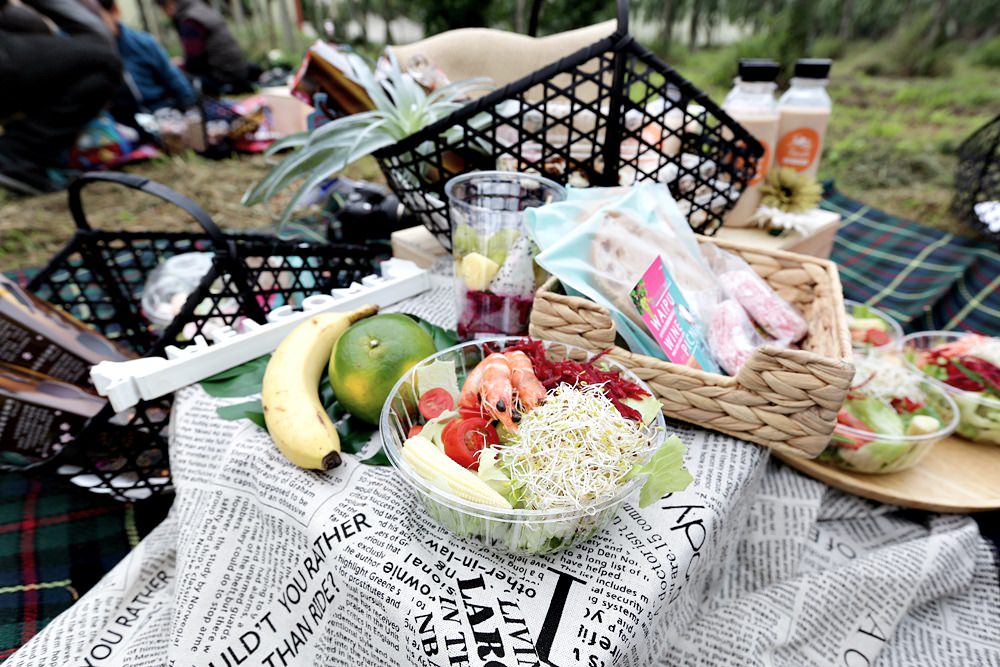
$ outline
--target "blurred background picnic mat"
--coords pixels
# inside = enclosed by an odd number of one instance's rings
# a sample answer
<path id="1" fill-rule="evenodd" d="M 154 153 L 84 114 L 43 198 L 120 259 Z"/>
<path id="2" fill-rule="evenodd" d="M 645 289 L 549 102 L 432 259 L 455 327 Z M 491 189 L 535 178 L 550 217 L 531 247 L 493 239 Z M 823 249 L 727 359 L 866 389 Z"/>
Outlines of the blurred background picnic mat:
<path id="1" fill-rule="evenodd" d="M 899 321 L 905 330 L 969 330 L 995 336 L 1000 335 L 1000 255 L 990 243 L 923 226 L 891 215 L 843 195 L 830 184 L 825 192 L 821 207 L 842 215 L 842 222 L 835 238 L 831 259 L 838 264 L 845 297 L 882 309 Z"/>

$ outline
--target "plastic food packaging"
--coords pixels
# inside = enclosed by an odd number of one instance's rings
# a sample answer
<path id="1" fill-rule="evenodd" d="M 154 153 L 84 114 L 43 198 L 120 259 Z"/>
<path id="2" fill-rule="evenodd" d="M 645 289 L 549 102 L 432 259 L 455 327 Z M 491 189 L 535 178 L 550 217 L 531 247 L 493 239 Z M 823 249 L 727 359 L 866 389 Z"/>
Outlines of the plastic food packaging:
<path id="1" fill-rule="evenodd" d="M 707 340 L 710 350 L 721 367 L 730 375 L 736 375 L 740 368 L 750 357 L 755 349 L 765 342 L 752 325 L 743 307 L 733 299 L 726 299 L 718 304 L 712 312 L 707 329 Z"/>
<path id="2" fill-rule="evenodd" d="M 793 306 L 779 296 L 742 258 L 713 246 L 707 246 L 703 250 L 713 270 L 724 287 L 728 295 L 742 306 L 756 323 L 781 346 L 786 346 L 802 339 L 808 332 L 808 324 Z"/>
<path id="3" fill-rule="evenodd" d="M 163 331 L 180 312 L 191 293 L 196 289 L 205 275 L 211 270 L 213 254 L 196 252 L 177 255 L 167 259 L 151 272 L 145 284 L 141 301 L 143 313 L 157 331 Z"/>
<path id="4" fill-rule="evenodd" d="M 681 291 L 697 322 L 703 324 L 714 306 L 722 297 L 722 292 L 699 248 L 698 242 L 664 184 L 646 183 L 631 188 L 570 190 L 567 201 L 526 212 L 526 225 L 542 252 L 536 259 L 542 267 L 559 278 L 569 293 L 581 294 L 608 308 L 619 332 L 631 351 L 663 359 L 667 356 L 649 333 L 629 294 L 658 255 Z"/>

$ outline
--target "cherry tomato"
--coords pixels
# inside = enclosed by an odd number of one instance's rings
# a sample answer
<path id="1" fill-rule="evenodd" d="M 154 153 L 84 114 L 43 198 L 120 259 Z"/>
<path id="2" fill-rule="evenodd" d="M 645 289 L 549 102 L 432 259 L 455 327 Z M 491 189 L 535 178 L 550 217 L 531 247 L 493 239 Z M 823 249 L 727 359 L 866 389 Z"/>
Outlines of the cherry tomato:
<path id="1" fill-rule="evenodd" d="M 471 470 L 478 470 L 478 454 L 485 446 L 499 444 L 499 437 L 495 429 L 486 418 L 470 418 L 450 422 L 445 428 L 442 434 L 445 452 L 448 456 L 461 465 Z"/>
<path id="2" fill-rule="evenodd" d="M 442 388 L 434 388 L 424 393 L 420 398 L 418 404 L 418 408 L 421 415 L 428 420 L 438 417 L 442 413 L 454 409 L 454 399 L 448 391 Z"/>
<path id="3" fill-rule="evenodd" d="M 880 347 L 889 344 L 891 341 L 890 333 L 876 329 L 869 329 L 865 335 L 865 341 L 875 347 Z"/>
<path id="4" fill-rule="evenodd" d="M 409 430 L 407 434 L 407 438 L 413 437 L 419 434 L 423 429 L 423 425 L 415 424 Z"/>

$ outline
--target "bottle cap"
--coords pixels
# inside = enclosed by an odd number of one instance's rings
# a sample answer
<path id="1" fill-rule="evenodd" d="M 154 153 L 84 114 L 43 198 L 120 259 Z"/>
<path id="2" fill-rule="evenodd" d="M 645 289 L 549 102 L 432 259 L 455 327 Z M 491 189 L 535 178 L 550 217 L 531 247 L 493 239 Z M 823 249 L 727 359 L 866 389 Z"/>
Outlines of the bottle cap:
<path id="1" fill-rule="evenodd" d="M 777 62 L 769 59 L 741 59 L 739 63 L 739 77 L 744 82 L 774 82 L 779 74 L 779 66 Z"/>
<path id="2" fill-rule="evenodd" d="M 832 59 L 816 58 L 806 58 L 797 60 L 794 69 L 794 76 L 798 78 L 815 79 L 826 79 L 828 77 L 832 63 Z"/>

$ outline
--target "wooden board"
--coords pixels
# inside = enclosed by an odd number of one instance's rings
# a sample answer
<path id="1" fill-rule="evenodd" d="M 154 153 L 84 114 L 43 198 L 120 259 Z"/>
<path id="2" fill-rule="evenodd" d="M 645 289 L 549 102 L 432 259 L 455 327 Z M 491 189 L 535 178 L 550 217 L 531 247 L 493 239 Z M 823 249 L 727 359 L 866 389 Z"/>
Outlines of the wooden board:
<path id="1" fill-rule="evenodd" d="M 895 505 L 938 512 L 965 513 L 1000 509 L 1000 446 L 976 443 L 957 437 L 949 437 L 936 444 L 922 461 L 913 468 L 895 473 L 880 475 L 855 473 L 816 461 L 797 458 L 775 452 L 774 455 L 792 467 L 831 486 L 860 496 Z"/>
<path id="2" fill-rule="evenodd" d="M 757 246 L 768 249 L 778 249 L 828 259 L 832 249 L 834 238 L 841 219 L 839 214 L 827 211 L 820 211 L 816 214 L 826 221 L 808 236 L 790 230 L 781 236 L 772 236 L 764 229 L 757 227 L 735 227 L 725 226 L 718 230 L 715 237 L 727 241 Z"/>

